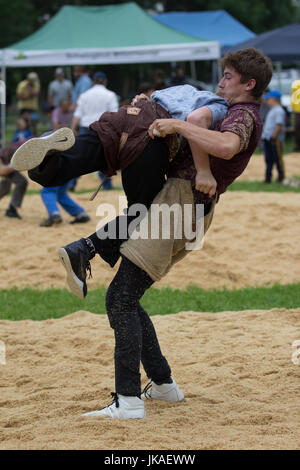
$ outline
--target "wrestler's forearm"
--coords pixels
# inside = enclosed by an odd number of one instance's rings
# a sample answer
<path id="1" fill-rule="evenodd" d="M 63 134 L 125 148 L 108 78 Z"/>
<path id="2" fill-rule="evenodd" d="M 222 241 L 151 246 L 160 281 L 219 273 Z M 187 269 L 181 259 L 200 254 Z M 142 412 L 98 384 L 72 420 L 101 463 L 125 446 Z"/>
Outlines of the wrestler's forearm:
<path id="1" fill-rule="evenodd" d="M 73 132 L 74 133 L 76 132 L 78 127 L 79 127 L 80 122 L 80 118 L 76 117 L 74 117 L 72 118 L 71 129 Z"/>
<path id="2" fill-rule="evenodd" d="M 195 167 L 197 171 L 202 170 L 206 171 L 210 171 L 210 165 L 208 153 L 207 153 L 198 145 L 194 142 L 192 141 L 188 141 L 192 152 L 192 155 Z"/>
<path id="3" fill-rule="evenodd" d="M 197 171 L 206 172 L 210 172 L 210 165 L 208 153 L 203 150 L 201 146 L 197 143 L 192 140 L 188 140 L 192 153 L 194 164 Z M 207 107 L 202 107 L 195 110 L 188 115 L 186 119 L 187 122 L 201 128 L 210 129 L 212 124 L 212 114 L 211 110 Z"/>
<path id="4" fill-rule="evenodd" d="M 193 124 L 178 120 L 177 119 L 175 124 L 174 122 L 174 128 L 175 132 L 180 134 L 184 137 L 191 143 L 197 145 L 204 152 L 219 158 L 225 159 L 229 159 L 236 154 L 238 150 L 236 145 L 231 140 L 226 133 L 223 133 L 199 127 Z"/>

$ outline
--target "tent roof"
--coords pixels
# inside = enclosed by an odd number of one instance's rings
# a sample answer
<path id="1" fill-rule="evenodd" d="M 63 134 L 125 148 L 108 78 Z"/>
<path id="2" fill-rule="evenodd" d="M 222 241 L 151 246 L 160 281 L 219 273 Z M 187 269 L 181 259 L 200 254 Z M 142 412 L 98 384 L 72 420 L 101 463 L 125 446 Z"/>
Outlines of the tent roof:
<path id="1" fill-rule="evenodd" d="M 263 53 L 270 57 L 271 61 L 286 62 L 300 61 L 300 50 L 299 46 L 300 42 L 300 23 L 295 23 L 263 33 L 250 40 L 239 43 L 229 49 L 230 52 L 234 52 L 238 50 L 253 47 L 257 48 L 263 51 Z"/>
<path id="2" fill-rule="evenodd" d="M 245 40 L 255 37 L 255 34 L 224 10 L 217 10 L 215 11 L 189 12 L 172 12 L 154 15 L 154 18 L 164 24 L 184 33 L 190 34 L 196 37 L 200 37 L 209 40 L 216 40 L 220 42 L 223 47 L 231 46 Z"/>
<path id="3" fill-rule="evenodd" d="M 52 65 L 54 53 L 57 59 L 66 52 L 73 52 L 70 57 L 64 57 L 64 61 L 56 61 L 53 65 L 61 63 L 103 63 L 157 62 L 172 60 L 197 60 L 197 51 L 193 53 L 193 57 L 188 57 L 187 46 L 192 51 L 193 46 L 198 47 L 198 56 L 204 55 L 208 59 L 214 59 L 220 57 L 219 45 L 216 41 L 210 42 L 179 32 L 164 25 L 154 19 L 134 2 L 119 5 L 78 7 L 74 6 L 63 6 L 56 15 L 37 31 L 25 39 L 10 46 L 6 51 L 14 50 L 14 57 L 18 53 L 20 63 L 15 65 L 31 65 L 24 62 L 24 56 L 39 57 L 48 55 L 48 62 L 40 65 Z M 161 57 L 157 50 L 168 49 L 172 52 L 169 58 Z M 152 60 L 148 58 L 152 48 Z M 9 58 L 13 56 L 8 53 Z"/>

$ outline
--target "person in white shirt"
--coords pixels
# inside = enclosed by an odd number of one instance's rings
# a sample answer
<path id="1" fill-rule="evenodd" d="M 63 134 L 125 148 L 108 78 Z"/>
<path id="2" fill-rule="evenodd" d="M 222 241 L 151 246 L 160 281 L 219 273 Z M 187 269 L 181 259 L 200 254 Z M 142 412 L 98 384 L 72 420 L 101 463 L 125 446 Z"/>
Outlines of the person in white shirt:
<path id="1" fill-rule="evenodd" d="M 104 72 L 96 72 L 93 76 L 93 87 L 80 95 L 73 117 L 71 128 L 75 134 L 78 127 L 80 133 L 84 133 L 88 129 L 90 124 L 98 120 L 103 113 L 107 111 L 114 112 L 118 111 L 119 107 L 117 97 L 115 93 L 107 89 L 107 78 Z"/>

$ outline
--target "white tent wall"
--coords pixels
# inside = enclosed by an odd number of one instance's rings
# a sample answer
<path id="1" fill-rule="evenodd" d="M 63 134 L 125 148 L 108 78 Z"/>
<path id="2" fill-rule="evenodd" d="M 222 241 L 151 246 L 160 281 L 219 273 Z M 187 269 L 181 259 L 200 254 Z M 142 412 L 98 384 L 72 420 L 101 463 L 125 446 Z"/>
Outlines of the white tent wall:
<path id="1" fill-rule="evenodd" d="M 167 62 L 186 61 L 215 60 L 220 57 L 220 43 L 216 41 L 166 45 L 100 49 L 91 49 L 52 51 L 23 51 L 21 55 L 19 51 L 11 49 L 3 49 L 0 56 L 2 76 L 5 82 L 6 70 L 7 67 L 11 67 L 54 66 L 108 64 L 153 63 Z M 2 105 L 1 120 L 1 147 L 5 146 L 5 131 L 6 123 L 5 106 Z"/>

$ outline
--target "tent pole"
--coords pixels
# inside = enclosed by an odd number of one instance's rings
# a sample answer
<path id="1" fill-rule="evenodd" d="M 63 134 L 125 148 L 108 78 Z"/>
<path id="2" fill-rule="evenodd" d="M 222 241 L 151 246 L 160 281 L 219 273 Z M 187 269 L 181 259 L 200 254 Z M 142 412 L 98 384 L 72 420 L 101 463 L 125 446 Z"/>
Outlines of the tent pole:
<path id="1" fill-rule="evenodd" d="M 218 79 L 218 62 L 217 60 L 213 60 L 212 63 L 212 82 L 213 90 L 211 91 L 215 91 L 217 87 Z"/>
<path id="2" fill-rule="evenodd" d="M 6 135 L 5 136 L 6 122 L 6 99 L 5 102 L 1 104 L 1 147 L 2 149 L 5 145 Z M 3 49 L 2 52 L 2 64 L 1 68 L 2 80 L 4 82 L 4 86 L 5 86 L 6 80 L 6 74 L 5 53 L 5 49 Z M 6 88 L 5 90 L 5 98 L 6 96 Z"/>
<path id="3" fill-rule="evenodd" d="M 196 66 L 195 61 L 190 61 L 190 63 L 191 75 L 193 80 L 197 80 Z"/>
<path id="4" fill-rule="evenodd" d="M 66 67 L 66 78 L 72 82 L 72 72 L 71 67 L 70 65 Z"/>
<path id="5" fill-rule="evenodd" d="M 276 71 L 278 74 L 278 85 L 279 85 L 278 87 L 280 92 L 282 93 L 283 90 L 282 89 L 281 75 L 282 69 L 282 63 L 280 62 L 276 62 Z"/>

